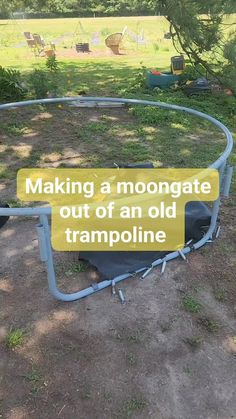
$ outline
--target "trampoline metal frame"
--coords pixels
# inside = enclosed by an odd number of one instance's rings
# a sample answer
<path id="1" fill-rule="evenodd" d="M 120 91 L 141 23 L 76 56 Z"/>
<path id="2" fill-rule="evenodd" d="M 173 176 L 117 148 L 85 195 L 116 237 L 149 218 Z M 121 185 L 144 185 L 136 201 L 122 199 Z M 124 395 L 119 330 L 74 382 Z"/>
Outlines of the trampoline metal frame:
<path id="1" fill-rule="evenodd" d="M 41 261 L 46 264 L 49 290 L 54 297 L 59 300 L 68 302 L 78 300 L 89 295 L 120 282 L 139 273 L 143 273 L 142 278 L 144 279 L 151 271 L 155 267 L 162 264 L 162 274 L 164 270 L 167 262 L 178 257 L 186 259 L 185 255 L 200 248 L 210 241 L 211 241 L 218 228 L 217 221 L 220 209 L 221 197 L 227 197 L 229 194 L 233 171 L 233 167 L 228 164 L 228 159 L 231 153 L 233 146 L 233 140 L 232 135 L 228 128 L 219 121 L 209 115 L 190 108 L 160 102 L 135 99 L 112 98 L 100 97 L 65 97 L 61 98 L 42 99 L 10 103 L 0 105 L 0 110 L 15 108 L 40 104 L 51 104 L 77 102 L 83 104 L 95 103 L 95 105 L 100 103 L 128 105 L 138 105 L 149 106 L 184 112 L 203 118 L 218 127 L 225 135 L 227 142 L 225 150 L 216 161 L 208 167 L 218 170 L 220 175 L 220 187 L 221 193 L 219 197 L 213 204 L 212 214 L 210 226 L 207 232 L 202 239 L 192 245 L 186 245 L 182 250 L 169 253 L 162 259 L 155 260 L 151 265 L 140 269 L 136 272 L 123 274 L 116 277 L 111 280 L 103 280 L 102 282 L 94 284 L 87 288 L 74 293 L 64 293 L 59 290 L 57 286 L 57 281 L 54 267 L 53 252 L 51 245 L 51 233 L 48 219 L 51 215 L 51 207 L 41 208 L 42 207 L 29 208 L 0 208 L 0 216 L 35 216 L 39 217 L 40 223 L 36 226 L 38 237 Z"/>

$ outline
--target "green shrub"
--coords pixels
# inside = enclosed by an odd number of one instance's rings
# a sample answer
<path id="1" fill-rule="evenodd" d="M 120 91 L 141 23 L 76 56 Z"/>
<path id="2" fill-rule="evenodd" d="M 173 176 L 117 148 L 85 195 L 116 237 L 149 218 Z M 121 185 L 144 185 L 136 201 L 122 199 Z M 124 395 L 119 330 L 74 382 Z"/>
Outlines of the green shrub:
<path id="1" fill-rule="evenodd" d="M 206 77 L 206 70 L 201 64 L 197 64 L 195 65 L 187 65 L 181 75 L 181 78 L 180 78 L 182 82 L 186 82 L 188 80 L 194 80 L 200 77 Z"/>
<path id="2" fill-rule="evenodd" d="M 58 62 L 56 58 L 56 56 L 50 56 L 52 57 L 48 57 L 46 61 L 46 67 L 52 72 L 57 72 L 59 70 L 59 66 Z"/>
<path id="3" fill-rule="evenodd" d="M 0 67 L 0 101 L 2 102 L 6 102 L 17 101 L 21 100 L 25 97 L 26 93 L 26 89 L 23 84 L 22 81 L 20 72 L 14 69 L 6 69 L 1 66 Z"/>
<path id="4" fill-rule="evenodd" d="M 36 99 L 46 98 L 50 89 L 50 84 L 47 73 L 43 70 L 39 69 L 35 69 L 31 74 L 29 80 L 29 82 L 31 86 L 33 95 Z"/>

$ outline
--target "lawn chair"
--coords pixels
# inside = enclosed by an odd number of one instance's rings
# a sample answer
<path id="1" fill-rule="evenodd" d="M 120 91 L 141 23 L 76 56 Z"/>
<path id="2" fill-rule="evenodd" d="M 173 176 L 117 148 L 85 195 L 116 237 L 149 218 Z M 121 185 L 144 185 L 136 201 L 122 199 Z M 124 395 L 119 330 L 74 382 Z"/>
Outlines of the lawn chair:
<path id="1" fill-rule="evenodd" d="M 33 38 L 35 41 L 39 48 L 43 49 L 46 45 L 45 41 L 44 41 L 43 37 L 42 37 L 38 34 L 33 34 Z"/>
<path id="2" fill-rule="evenodd" d="M 105 43 L 108 48 L 110 48 L 114 55 L 120 55 L 120 53 L 119 49 L 121 45 L 121 42 L 123 37 L 123 33 L 115 33 L 111 35 L 110 35 L 105 39 Z"/>
<path id="3" fill-rule="evenodd" d="M 32 40 L 33 38 L 32 34 L 29 32 L 24 32 L 24 37 L 25 35 L 26 40 Z"/>
<path id="4" fill-rule="evenodd" d="M 33 35 L 29 32 L 24 32 L 24 36 L 25 36 L 28 47 L 34 52 L 35 56 L 40 55 L 40 54 L 43 49 L 45 44 L 42 38 L 37 34 L 33 34 Z"/>
<path id="5" fill-rule="evenodd" d="M 31 39 L 26 39 L 27 44 L 29 48 L 33 51 L 35 56 L 39 55 L 38 47 L 36 42 L 33 38 Z"/>

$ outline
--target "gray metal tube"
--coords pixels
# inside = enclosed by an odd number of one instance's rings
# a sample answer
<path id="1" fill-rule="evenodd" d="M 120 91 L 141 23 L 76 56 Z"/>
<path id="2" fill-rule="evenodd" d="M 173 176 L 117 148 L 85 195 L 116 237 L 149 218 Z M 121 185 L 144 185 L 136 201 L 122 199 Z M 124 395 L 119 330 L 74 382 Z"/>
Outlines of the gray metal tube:
<path id="1" fill-rule="evenodd" d="M 46 215 L 41 215 L 40 220 L 44 228 L 45 236 L 46 249 L 48 257 L 46 263 L 48 275 L 48 281 L 49 289 L 51 293 L 56 299 L 69 302 L 77 300 L 85 297 L 112 285 L 112 280 L 106 280 L 102 282 L 97 284 L 97 288 L 96 292 L 92 286 L 77 292 L 69 294 L 65 294 L 58 290 L 57 286 L 55 273 L 53 259 L 53 254 L 51 246 L 50 232 L 50 228 L 48 223 L 48 219 Z M 128 278 L 131 274 L 125 274 L 116 278 L 115 281 L 116 283 Z"/>
<path id="2" fill-rule="evenodd" d="M 229 198 L 231 184 L 233 175 L 233 166 L 227 165 L 224 179 L 222 195 L 227 198 L 228 196 Z"/>
<path id="3" fill-rule="evenodd" d="M 42 262 L 46 262 L 47 260 L 47 251 L 45 235 L 44 228 L 42 224 L 38 224 L 37 226 L 36 224 L 37 235 L 38 233 L 38 239 L 40 254 L 40 258 Z"/>

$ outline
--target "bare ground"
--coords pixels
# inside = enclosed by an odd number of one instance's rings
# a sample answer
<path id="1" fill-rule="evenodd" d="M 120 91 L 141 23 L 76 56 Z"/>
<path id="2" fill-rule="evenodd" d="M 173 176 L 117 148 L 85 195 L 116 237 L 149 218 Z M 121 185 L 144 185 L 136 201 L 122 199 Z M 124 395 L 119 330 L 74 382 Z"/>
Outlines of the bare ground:
<path id="1" fill-rule="evenodd" d="M 62 303 L 57 301 L 48 293 L 45 268 L 40 262 L 35 228 L 36 220 L 11 219 L 0 232 L 0 417 L 8 419 L 68 418 L 93 419 L 134 418 L 177 419 L 223 419 L 236 418 L 236 338 L 235 227 L 236 213 L 230 200 L 223 207 L 221 239 L 188 257 L 188 262 L 176 261 L 168 263 L 165 274 L 161 277 L 159 269 L 154 270 L 143 282 L 137 277 L 123 282 L 121 286 L 126 296 L 126 302 L 123 306 L 116 296 L 111 296 L 111 290 L 107 289 L 95 295 L 75 303 Z M 86 272 L 77 273 L 76 255 L 56 254 L 58 281 L 61 288 L 70 291 L 89 285 L 99 278 L 91 266 Z M 23 342 L 11 350 L 6 344 L 7 335 L 14 330 L 24 331 Z M 6 198 L 14 195 L 14 186 L 11 180 L 3 184 L 2 192 Z M 198 312 L 191 312 L 191 305 L 183 304 L 190 296 L 200 304 Z M 29 144 L 37 148 L 37 132 L 29 138 Z M 47 135 L 41 133 L 46 148 Z M 72 151 L 78 150 L 78 145 L 74 142 Z M 11 138 L 12 144 L 18 140 Z"/>

